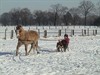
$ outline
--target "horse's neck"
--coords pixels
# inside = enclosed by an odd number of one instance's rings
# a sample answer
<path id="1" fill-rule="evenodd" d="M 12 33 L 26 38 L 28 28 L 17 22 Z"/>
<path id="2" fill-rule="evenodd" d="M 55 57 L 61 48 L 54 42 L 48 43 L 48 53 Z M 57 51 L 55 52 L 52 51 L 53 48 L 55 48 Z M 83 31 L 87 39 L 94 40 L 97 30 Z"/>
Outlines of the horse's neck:
<path id="1" fill-rule="evenodd" d="M 21 40 L 25 40 L 26 34 L 27 31 L 23 29 L 21 30 L 22 32 L 21 31 L 20 35 L 19 39 Z"/>
<path id="2" fill-rule="evenodd" d="M 24 35 L 25 34 L 25 30 L 23 29 L 21 29 L 21 34 Z"/>

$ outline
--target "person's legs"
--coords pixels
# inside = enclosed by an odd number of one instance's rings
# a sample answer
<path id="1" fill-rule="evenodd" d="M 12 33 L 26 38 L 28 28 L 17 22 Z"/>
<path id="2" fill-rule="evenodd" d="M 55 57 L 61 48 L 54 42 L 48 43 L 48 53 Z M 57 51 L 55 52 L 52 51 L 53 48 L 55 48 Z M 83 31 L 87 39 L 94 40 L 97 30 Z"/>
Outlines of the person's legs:
<path id="1" fill-rule="evenodd" d="M 68 47 L 68 45 L 64 45 L 64 52 L 66 52 L 66 50 Z"/>

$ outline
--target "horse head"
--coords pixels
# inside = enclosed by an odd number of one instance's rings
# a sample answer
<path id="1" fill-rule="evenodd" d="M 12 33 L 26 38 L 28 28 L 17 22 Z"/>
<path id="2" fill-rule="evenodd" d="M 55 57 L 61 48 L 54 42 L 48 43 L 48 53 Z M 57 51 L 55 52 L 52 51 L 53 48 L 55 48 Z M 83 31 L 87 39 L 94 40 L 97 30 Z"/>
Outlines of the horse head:
<path id="1" fill-rule="evenodd" d="M 15 30 L 17 38 L 19 37 L 21 32 L 22 32 L 23 29 L 22 24 L 21 26 L 20 24 L 16 26 L 16 30 Z"/>

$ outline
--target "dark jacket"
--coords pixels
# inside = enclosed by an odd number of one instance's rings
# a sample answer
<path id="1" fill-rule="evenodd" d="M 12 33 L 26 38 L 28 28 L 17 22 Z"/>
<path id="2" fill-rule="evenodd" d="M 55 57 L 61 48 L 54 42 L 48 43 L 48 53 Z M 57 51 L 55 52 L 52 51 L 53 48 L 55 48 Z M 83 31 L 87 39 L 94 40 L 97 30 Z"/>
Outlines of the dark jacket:
<path id="1" fill-rule="evenodd" d="M 68 37 L 66 38 L 61 41 L 63 45 L 68 45 L 69 43 L 69 38 Z"/>

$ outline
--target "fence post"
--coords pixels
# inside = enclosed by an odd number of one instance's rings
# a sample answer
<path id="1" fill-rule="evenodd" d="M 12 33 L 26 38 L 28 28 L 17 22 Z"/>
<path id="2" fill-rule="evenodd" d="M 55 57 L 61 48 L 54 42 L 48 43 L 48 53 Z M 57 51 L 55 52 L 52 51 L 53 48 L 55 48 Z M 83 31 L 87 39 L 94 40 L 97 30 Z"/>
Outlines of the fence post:
<path id="1" fill-rule="evenodd" d="M 47 38 L 47 30 L 44 30 L 44 38 Z"/>
<path id="2" fill-rule="evenodd" d="M 97 35 L 97 30 L 93 30 L 93 34 L 94 36 Z"/>
<path id="3" fill-rule="evenodd" d="M 86 30 L 84 30 L 84 34 L 86 37 Z"/>
<path id="4" fill-rule="evenodd" d="M 63 25 L 62 28 L 63 30 Z"/>
<path id="5" fill-rule="evenodd" d="M 95 35 L 94 30 L 93 31 L 93 35 Z"/>
<path id="6" fill-rule="evenodd" d="M 58 31 L 58 36 L 61 36 L 61 30 Z"/>
<path id="7" fill-rule="evenodd" d="M 80 29 L 80 24 L 79 27 Z"/>
<path id="8" fill-rule="evenodd" d="M 40 29 L 38 29 L 38 33 L 40 37 Z"/>
<path id="9" fill-rule="evenodd" d="M 29 29 L 27 30 L 30 30 L 30 26 Z"/>
<path id="10" fill-rule="evenodd" d="M 42 26 L 43 28 L 44 30 L 44 26 Z"/>
<path id="11" fill-rule="evenodd" d="M 82 28 L 82 36 L 84 36 L 84 33 Z"/>
<path id="12" fill-rule="evenodd" d="M 38 26 L 36 26 L 36 29 L 38 29 Z"/>
<path id="13" fill-rule="evenodd" d="M 55 29 L 57 29 L 57 26 L 55 24 Z"/>
<path id="14" fill-rule="evenodd" d="M 74 30 L 71 30 L 71 36 L 74 35 Z"/>
<path id="15" fill-rule="evenodd" d="M 7 29 L 6 27 L 5 31 L 5 35 L 4 39 L 6 40 L 7 34 L 6 36 Z"/>
<path id="16" fill-rule="evenodd" d="M 66 28 L 65 30 L 65 35 L 66 33 Z"/>
<path id="17" fill-rule="evenodd" d="M 66 27 L 69 28 L 69 26 Z"/>
<path id="18" fill-rule="evenodd" d="M 95 35 L 97 35 L 97 30 L 95 30 Z"/>
<path id="19" fill-rule="evenodd" d="M 14 33 L 12 29 L 11 31 L 11 39 L 13 39 L 13 33 Z"/>
<path id="20" fill-rule="evenodd" d="M 75 25 L 73 27 L 75 30 Z"/>
<path id="21" fill-rule="evenodd" d="M 50 26 L 49 24 L 49 28 L 50 30 Z"/>

